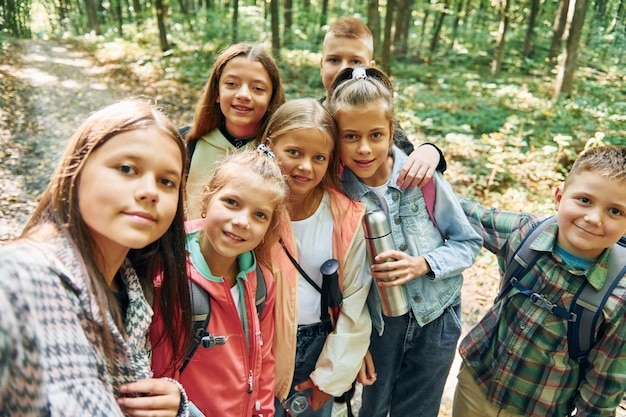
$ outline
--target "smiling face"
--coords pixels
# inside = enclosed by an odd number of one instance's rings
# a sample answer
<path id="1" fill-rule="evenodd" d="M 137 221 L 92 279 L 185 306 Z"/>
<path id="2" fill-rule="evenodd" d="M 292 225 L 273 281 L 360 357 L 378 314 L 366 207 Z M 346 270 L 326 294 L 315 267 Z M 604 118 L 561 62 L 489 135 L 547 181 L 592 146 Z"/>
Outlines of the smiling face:
<path id="1" fill-rule="evenodd" d="M 392 141 L 392 125 L 381 101 L 376 101 L 363 106 L 348 106 L 337 112 L 335 116 L 339 130 L 339 154 L 342 164 L 349 169 L 365 184 L 369 186 L 379 186 L 385 184 L 389 179 L 393 165 L 393 160 L 389 155 L 389 151 Z"/>
<path id="2" fill-rule="evenodd" d="M 156 127 L 129 131 L 116 135 L 94 150 L 85 163 L 78 184 L 78 203 L 80 215 L 99 250 L 106 257 L 124 257 L 128 250 L 142 248 L 160 238 L 166 231 L 172 222 L 177 210 L 183 163 L 181 151 L 175 141 Z"/>
<path id="3" fill-rule="evenodd" d="M 268 110 L 272 95 L 272 82 L 266 69 L 261 62 L 240 56 L 232 59 L 225 65 L 219 81 L 217 102 L 225 118 L 227 130 L 237 138 L 248 138 L 255 135 L 260 122 Z"/>
<path id="4" fill-rule="evenodd" d="M 290 197 L 297 201 L 301 201 L 313 191 L 319 185 L 326 174 L 332 156 L 334 143 L 331 138 L 318 129 L 312 128 L 305 128 L 290 131 L 272 140 L 271 148 L 280 164 L 282 170 L 286 177 L 289 188 Z"/>
<path id="5" fill-rule="evenodd" d="M 626 234 L 626 187 L 624 183 L 619 181 L 610 179 L 590 171 L 584 171 L 569 177 L 565 186 L 559 186 L 555 193 L 555 203 L 559 228 L 558 241 L 561 246 L 573 254 L 586 258 L 595 258 L 606 248 L 611 246 Z"/>
<path id="6" fill-rule="evenodd" d="M 322 54 L 320 61 L 320 73 L 324 87 L 327 93 L 336 75 L 342 70 L 346 68 L 352 68 L 360 66 L 374 66 L 375 62 L 372 58 L 372 51 L 361 39 L 355 38 L 331 36 L 327 36 L 324 42 Z"/>
<path id="7" fill-rule="evenodd" d="M 212 271 L 222 270 L 235 262 L 238 255 L 251 251 L 261 243 L 272 222 L 272 217 L 277 207 L 275 189 L 263 187 L 263 182 L 259 180 L 254 181 L 237 181 L 227 184 L 218 191 L 211 195 L 206 203 L 206 218 L 200 245 L 204 256 Z"/>

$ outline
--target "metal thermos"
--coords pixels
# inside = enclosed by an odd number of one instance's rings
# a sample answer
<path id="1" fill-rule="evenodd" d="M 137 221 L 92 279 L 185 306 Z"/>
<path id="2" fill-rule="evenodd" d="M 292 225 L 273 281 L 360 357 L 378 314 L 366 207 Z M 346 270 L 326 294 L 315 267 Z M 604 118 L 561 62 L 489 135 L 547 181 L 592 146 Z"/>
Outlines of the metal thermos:
<path id="1" fill-rule="evenodd" d="M 380 210 L 366 212 L 363 218 L 363 226 L 368 248 L 372 261 L 378 254 L 388 250 L 396 250 L 392 237 L 390 225 L 387 216 L 384 211 Z M 402 315 L 408 312 L 410 308 L 406 291 L 404 285 L 389 287 L 380 287 L 374 282 L 371 284 L 376 286 L 381 302 L 382 311 L 384 315 L 393 317 Z M 388 259 L 382 262 L 392 261 L 395 259 Z"/>

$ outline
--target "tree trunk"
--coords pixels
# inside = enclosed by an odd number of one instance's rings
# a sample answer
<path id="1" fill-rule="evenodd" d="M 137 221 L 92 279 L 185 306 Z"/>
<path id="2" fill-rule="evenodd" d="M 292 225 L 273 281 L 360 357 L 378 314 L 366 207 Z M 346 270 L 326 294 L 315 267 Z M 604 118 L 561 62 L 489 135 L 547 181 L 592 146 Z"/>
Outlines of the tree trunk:
<path id="1" fill-rule="evenodd" d="M 382 52 L 381 41 L 381 31 L 380 16 L 378 6 L 378 0 L 368 0 L 368 26 L 372 32 L 374 45 L 374 57 L 380 57 Z"/>
<path id="2" fill-rule="evenodd" d="M 399 0 L 398 5 L 398 12 L 396 16 L 396 25 L 394 39 L 394 43 L 395 47 L 394 56 L 397 57 L 407 58 L 408 54 L 408 44 L 409 32 L 412 19 L 412 10 L 413 0 Z"/>
<path id="3" fill-rule="evenodd" d="M 501 69 L 502 59 L 504 55 L 505 42 L 506 38 L 506 34 L 508 27 L 509 22 L 508 11 L 510 7 L 511 0 L 501 0 L 500 9 L 500 20 L 497 39 L 496 43 L 496 47 L 494 53 L 494 58 L 492 62 L 492 67 L 491 72 L 494 76 L 499 73 Z"/>
<path id="4" fill-rule="evenodd" d="M 382 59 L 381 66 L 384 71 L 390 76 L 391 70 L 391 54 L 392 32 L 393 19 L 394 13 L 396 6 L 396 0 L 388 0 L 385 21 L 384 36 L 382 52 Z"/>
<path id="5" fill-rule="evenodd" d="M 325 26 L 327 22 L 328 8 L 328 4 L 329 0 L 322 0 L 322 6 L 320 20 L 320 28 L 324 27 L 324 24 Z M 324 32 L 320 29 L 319 34 L 318 44 L 321 44 L 322 40 L 323 40 Z"/>
<path id="6" fill-rule="evenodd" d="M 580 39 L 582 34 L 585 19 L 588 2 L 587 0 L 571 0 L 567 20 L 567 37 L 565 41 L 565 47 L 563 51 L 563 58 L 557 76 L 553 97 L 555 100 L 562 94 L 570 95 L 572 91 L 573 79 L 577 65 Z"/>
<path id="7" fill-rule="evenodd" d="M 132 0 L 134 12 L 135 12 L 135 19 L 140 26 L 143 22 L 143 16 L 142 11 L 141 4 L 140 0 Z"/>
<path id="8" fill-rule="evenodd" d="M 457 36 L 458 28 L 460 24 L 463 15 L 464 5 L 463 0 L 456 0 L 457 2 L 457 6 L 455 11 L 455 15 L 453 24 L 451 38 L 450 42 L 452 47 L 454 46 L 455 40 Z"/>
<path id="9" fill-rule="evenodd" d="M 284 19 L 284 31 L 283 29 L 284 37 L 284 42 L 285 46 L 290 47 L 293 42 L 292 36 L 293 32 L 292 24 L 293 8 L 293 0 L 284 0 L 284 13 L 283 11 Z"/>
<path id="10" fill-rule="evenodd" d="M 448 9 L 449 4 L 449 0 L 444 0 L 443 5 L 444 10 L 438 13 L 438 14 L 434 28 L 429 49 L 432 55 L 435 51 L 438 43 L 443 25 L 444 19 L 446 15 L 445 10 Z"/>
<path id="11" fill-rule="evenodd" d="M 238 30 L 239 4 L 239 0 L 233 0 L 233 7 L 232 28 L 231 27 L 232 35 L 232 40 L 231 40 L 233 44 L 238 42 Z"/>
<path id="12" fill-rule="evenodd" d="M 99 24 L 97 10 L 97 5 L 95 0 L 85 0 L 85 4 L 87 13 L 88 21 L 90 29 L 97 35 L 101 35 Z"/>
<path id="13" fill-rule="evenodd" d="M 539 10 L 540 4 L 540 0 L 532 0 L 531 7 L 526 34 L 524 42 L 522 56 L 527 58 L 531 55 L 533 44 L 532 39 L 533 41 L 534 29 L 536 24 L 536 20 Z"/>
<path id="14" fill-rule="evenodd" d="M 567 20 L 567 16 L 569 5 L 570 0 L 560 0 L 558 8 L 555 17 L 553 33 L 551 44 L 548 55 L 548 61 L 553 63 L 556 62 L 557 55 L 561 45 L 563 36 L 565 29 Z"/>
<path id="15" fill-rule="evenodd" d="M 167 33 L 165 21 L 165 17 L 167 9 L 167 7 L 162 0 L 155 0 L 155 6 L 159 31 L 159 37 L 161 49 L 164 52 L 169 50 L 169 45 L 167 39 Z"/>
<path id="16" fill-rule="evenodd" d="M 280 57 L 280 42 L 281 44 L 280 36 L 279 13 L 279 0 L 271 0 L 270 3 L 271 27 L 272 37 L 272 51 L 273 57 L 278 61 Z"/>

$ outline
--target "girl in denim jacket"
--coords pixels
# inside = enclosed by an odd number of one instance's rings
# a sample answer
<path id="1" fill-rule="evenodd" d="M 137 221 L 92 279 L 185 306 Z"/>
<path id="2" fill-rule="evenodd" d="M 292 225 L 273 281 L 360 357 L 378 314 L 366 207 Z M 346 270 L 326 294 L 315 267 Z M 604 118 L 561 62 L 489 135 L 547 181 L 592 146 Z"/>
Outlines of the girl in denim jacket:
<path id="1" fill-rule="evenodd" d="M 461 332 L 460 303 L 463 270 L 472 265 L 482 243 L 480 236 L 472 229 L 450 186 L 439 173 L 435 174 L 436 203 L 434 210 L 435 223 L 428 215 L 422 189 L 402 190 L 396 186 L 396 180 L 406 157 L 393 143 L 394 117 L 393 88 L 384 73 L 374 68 L 358 68 L 343 70 L 333 83 L 329 108 L 338 123 L 340 140 L 339 147 L 340 159 L 344 167 L 341 179 L 344 190 L 349 197 L 364 204 L 368 210 L 384 210 L 390 220 L 392 237 L 396 250 L 382 252 L 372 260 L 371 272 L 376 283 L 367 300 L 374 328 L 371 338 L 370 351 L 373 362 L 368 364 L 367 377 L 360 375 L 365 386 L 360 417 L 408 416 L 437 417 L 444 386 L 455 354 L 456 344 Z M 383 315 L 377 287 L 394 287 L 403 286 L 407 300 L 406 308 L 394 317 Z"/>

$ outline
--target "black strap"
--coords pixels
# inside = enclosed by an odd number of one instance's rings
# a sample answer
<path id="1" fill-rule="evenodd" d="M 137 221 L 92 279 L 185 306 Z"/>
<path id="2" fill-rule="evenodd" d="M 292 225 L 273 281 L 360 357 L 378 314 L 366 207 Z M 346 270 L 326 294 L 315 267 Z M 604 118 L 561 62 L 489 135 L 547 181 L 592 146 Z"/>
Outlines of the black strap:
<path id="1" fill-rule="evenodd" d="M 203 339 L 209 342 L 207 347 L 224 344 L 226 341 L 223 336 L 215 336 L 207 333 L 208 326 L 211 314 L 210 298 L 210 294 L 194 281 L 190 281 L 190 292 L 194 315 L 192 318 L 193 322 L 192 339 L 189 350 L 180 369 L 181 375 L 184 370 L 200 345 L 203 345 Z M 256 266 L 257 282 L 255 300 L 257 315 L 260 321 L 264 310 L 267 296 L 267 286 L 264 275 L 258 262 Z"/>
<path id="2" fill-rule="evenodd" d="M 321 298 L 321 306 L 320 319 L 328 333 L 332 332 L 333 326 L 330 316 L 329 309 L 329 299 L 328 295 L 330 290 L 328 286 L 323 284 L 323 288 L 321 288 L 310 278 L 291 254 L 284 243 L 285 242 L 280 238 L 280 243 L 291 262 L 310 285 L 314 287 L 320 294 Z"/>

